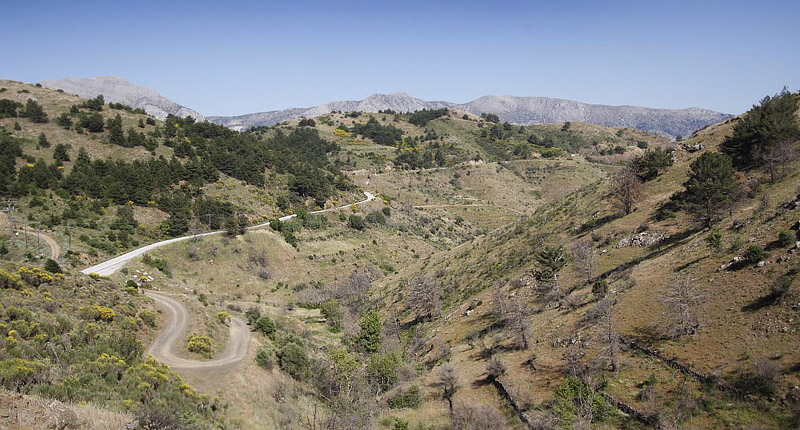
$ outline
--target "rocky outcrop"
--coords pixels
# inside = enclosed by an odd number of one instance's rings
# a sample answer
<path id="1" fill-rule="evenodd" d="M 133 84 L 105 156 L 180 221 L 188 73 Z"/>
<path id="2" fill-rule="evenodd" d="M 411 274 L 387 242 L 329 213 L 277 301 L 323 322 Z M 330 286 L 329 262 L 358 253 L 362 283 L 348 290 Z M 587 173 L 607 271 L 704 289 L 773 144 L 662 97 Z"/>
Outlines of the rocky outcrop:
<path id="1" fill-rule="evenodd" d="M 60 89 L 66 92 L 85 98 L 92 98 L 102 94 L 106 102 L 122 103 L 133 108 L 140 108 L 150 115 L 162 120 L 171 114 L 181 117 L 191 116 L 201 122 L 205 119 L 203 115 L 196 111 L 181 105 L 161 95 L 155 91 L 145 87 L 135 85 L 119 77 L 111 76 L 83 78 L 67 78 L 55 81 L 42 81 L 41 84 L 45 87 L 53 89 Z"/>

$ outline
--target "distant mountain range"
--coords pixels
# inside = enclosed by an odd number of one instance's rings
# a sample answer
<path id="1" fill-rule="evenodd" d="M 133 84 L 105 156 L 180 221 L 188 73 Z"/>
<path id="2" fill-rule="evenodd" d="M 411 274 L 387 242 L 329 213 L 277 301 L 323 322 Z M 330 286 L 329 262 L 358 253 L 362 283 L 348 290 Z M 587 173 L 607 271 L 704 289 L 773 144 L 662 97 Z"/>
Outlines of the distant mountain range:
<path id="1" fill-rule="evenodd" d="M 206 119 L 238 131 L 259 126 L 268 126 L 299 117 L 315 117 L 337 111 L 348 112 L 352 111 L 375 112 L 382 110 L 392 110 L 398 112 L 411 112 L 423 109 L 454 108 L 464 110 L 477 115 L 484 113 L 498 115 L 501 121 L 522 125 L 575 121 L 615 127 L 630 127 L 673 138 L 679 135 L 687 136 L 700 128 L 728 119 L 731 115 L 701 108 L 669 109 L 660 109 L 635 106 L 617 106 L 589 104 L 568 100 L 541 97 L 485 96 L 463 104 L 441 101 L 425 101 L 403 93 L 387 94 L 374 94 L 361 101 L 336 101 L 308 108 L 295 108 L 233 116 L 205 116 L 164 97 L 152 90 L 132 84 L 119 77 L 100 77 L 96 78 L 69 78 L 56 81 L 44 81 L 42 85 L 63 90 L 84 97 L 93 97 L 102 93 L 108 101 L 123 103 L 135 108 L 139 107 L 161 119 L 170 113 L 180 116 L 191 116 L 201 120 Z"/>
<path id="2" fill-rule="evenodd" d="M 42 81 L 41 84 L 45 87 L 53 89 L 60 89 L 68 93 L 74 94 L 84 98 L 92 98 L 102 94 L 106 102 L 122 103 L 134 108 L 141 108 L 147 113 L 158 119 L 164 120 L 170 114 L 182 117 L 191 116 L 201 121 L 206 118 L 198 112 L 177 103 L 151 89 L 133 84 L 120 77 L 112 76 L 102 76 L 104 77 L 80 78 L 69 78 L 53 81 Z"/>

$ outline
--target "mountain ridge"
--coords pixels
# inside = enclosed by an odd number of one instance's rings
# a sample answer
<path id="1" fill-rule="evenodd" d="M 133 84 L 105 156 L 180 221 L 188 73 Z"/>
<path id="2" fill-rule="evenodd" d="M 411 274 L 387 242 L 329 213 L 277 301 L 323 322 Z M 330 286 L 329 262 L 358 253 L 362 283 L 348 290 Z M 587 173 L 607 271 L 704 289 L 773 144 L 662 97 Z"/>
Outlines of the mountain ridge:
<path id="1" fill-rule="evenodd" d="M 122 103 L 133 108 L 141 108 L 148 114 L 162 120 L 166 118 L 168 114 L 184 117 L 191 116 L 199 121 L 205 120 L 204 116 L 200 113 L 176 102 L 147 87 L 136 85 L 118 76 L 101 76 L 86 78 L 68 78 L 52 81 L 42 81 L 41 83 L 45 88 L 58 89 L 86 98 L 91 98 L 102 94 L 106 102 Z"/>
<path id="2" fill-rule="evenodd" d="M 629 127 L 672 138 L 691 135 L 694 131 L 729 118 L 731 115 L 697 107 L 678 109 L 665 109 L 631 105 L 609 105 L 585 103 L 573 100 L 544 97 L 504 95 L 486 95 L 465 103 L 423 100 L 401 92 L 389 94 L 375 93 L 361 100 L 349 100 L 333 101 L 315 106 L 258 112 L 232 116 L 207 116 L 167 98 L 148 88 L 136 85 L 116 76 L 89 78 L 67 78 L 55 81 L 43 81 L 42 85 L 49 88 L 58 89 L 88 98 L 103 94 L 107 101 L 120 103 L 139 108 L 160 119 L 164 119 L 169 114 L 183 117 L 191 116 L 199 121 L 208 120 L 238 131 L 260 126 L 269 126 L 300 117 L 318 117 L 335 111 L 350 112 L 354 111 L 373 112 L 388 110 L 404 113 L 425 109 L 438 109 L 442 108 L 461 109 L 476 115 L 495 114 L 502 121 L 520 125 L 528 125 L 574 121 L 613 127 Z"/>
<path id="3" fill-rule="evenodd" d="M 473 114 L 495 114 L 503 121 L 523 125 L 573 121 L 586 122 L 604 126 L 629 127 L 673 138 L 679 135 L 686 136 L 701 128 L 728 119 L 731 115 L 697 107 L 678 109 L 664 109 L 630 105 L 617 106 L 585 103 L 571 100 L 544 97 L 504 96 L 486 95 L 466 103 L 456 103 L 444 101 L 426 101 L 401 92 L 390 94 L 373 94 L 362 100 L 348 101 L 335 101 L 307 108 L 294 108 L 231 116 L 209 116 L 208 120 L 236 130 L 242 130 L 259 126 L 268 126 L 299 117 L 316 117 L 335 111 L 352 111 L 375 112 L 386 110 L 407 113 L 422 109 L 454 108 L 464 110 Z"/>

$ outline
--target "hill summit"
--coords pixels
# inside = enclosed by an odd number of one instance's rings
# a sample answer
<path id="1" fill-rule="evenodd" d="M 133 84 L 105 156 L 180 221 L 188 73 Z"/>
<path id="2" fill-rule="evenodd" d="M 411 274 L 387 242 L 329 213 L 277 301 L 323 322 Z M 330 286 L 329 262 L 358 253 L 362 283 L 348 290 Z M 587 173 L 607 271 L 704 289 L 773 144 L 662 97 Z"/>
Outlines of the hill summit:
<path id="1" fill-rule="evenodd" d="M 87 78 L 69 78 L 53 81 L 42 81 L 41 83 L 45 88 L 58 89 L 86 98 L 92 98 L 102 94 L 107 102 L 121 103 L 134 108 L 141 108 L 148 114 L 163 121 L 169 113 L 181 117 L 191 116 L 200 121 L 204 121 L 204 116 L 195 110 L 183 106 L 151 89 L 136 85 L 120 77 L 114 76 L 102 76 Z"/>

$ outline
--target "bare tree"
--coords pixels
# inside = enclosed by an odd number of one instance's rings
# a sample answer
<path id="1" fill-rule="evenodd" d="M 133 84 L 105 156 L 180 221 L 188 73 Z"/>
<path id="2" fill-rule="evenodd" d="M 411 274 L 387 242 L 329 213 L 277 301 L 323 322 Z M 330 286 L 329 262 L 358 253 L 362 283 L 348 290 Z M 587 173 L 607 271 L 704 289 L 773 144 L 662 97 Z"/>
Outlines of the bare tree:
<path id="1" fill-rule="evenodd" d="M 643 189 L 643 185 L 641 180 L 633 169 L 628 167 L 614 175 L 611 180 L 611 192 L 616 204 L 626 215 L 631 213 L 636 203 L 641 197 Z"/>
<path id="2" fill-rule="evenodd" d="M 349 276 L 338 283 L 332 295 L 351 309 L 354 313 L 358 313 L 358 311 L 365 301 L 373 280 L 372 275 L 366 271 L 353 271 Z"/>
<path id="3" fill-rule="evenodd" d="M 528 310 L 526 306 L 518 296 L 514 296 L 509 300 L 505 317 L 507 327 L 513 334 L 515 338 L 516 347 L 523 349 L 528 349 L 528 332 L 530 328 L 530 324 Z"/>
<path id="4" fill-rule="evenodd" d="M 504 318 L 506 314 L 507 310 L 507 306 L 505 296 L 502 289 L 502 283 L 496 282 L 494 286 L 493 293 L 493 310 L 495 314 L 498 318 Z"/>
<path id="5" fill-rule="evenodd" d="M 506 373 L 506 367 L 504 363 L 496 356 L 492 356 L 488 361 L 486 367 L 487 379 L 491 381 L 495 381 Z"/>
<path id="6" fill-rule="evenodd" d="M 408 292 L 406 298 L 406 304 L 409 310 L 413 312 L 417 321 L 432 319 L 441 316 L 441 297 L 443 293 L 442 287 L 439 281 L 431 277 L 421 276 L 407 282 L 407 286 Z"/>
<path id="7" fill-rule="evenodd" d="M 660 300 L 666 307 L 663 317 L 662 335 L 673 338 L 685 335 L 695 335 L 699 327 L 699 319 L 697 313 L 697 307 L 700 303 L 701 297 L 695 285 L 695 281 L 688 272 L 684 277 L 680 273 L 675 273 L 672 281 Z"/>
<path id="8" fill-rule="evenodd" d="M 596 327 L 598 337 L 601 347 L 595 360 L 595 364 L 600 368 L 609 369 L 615 373 L 618 369 L 618 359 L 620 352 L 620 338 L 612 312 L 613 307 L 609 301 L 608 305 L 603 307 L 601 317 L 599 323 Z"/>
<path id="9" fill-rule="evenodd" d="M 494 429 L 501 430 L 506 428 L 505 424 L 506 420 L 498 410 L 492 406 L 484 404 L 471 404 L 463 402 L 459 402 L 452 411 L 451 418 L 451 430 L 479 430 Z"/>
<path id="10" fill-rule="evenodd" d="M 761 150 L 760 158 L 764 159 L 769 171 L 772 184 L 778 179 L 782 178 L 785 173 L 786 165 L 798 157 L 798 151 L 795 140 L 791 139 L 785 139 L 768 145 Z"/>
<path id="11" fill-rule="evenodd" d="M 593 277 L 595 269 L 597 257 L 597 253 L 591 241 L 585 240 L 573 243 L 571 250 L 578 270 L 582 275 L 586 277 L 587 283 L 590 283 Z"/>
<path id="12" fill-rule="evenodd" d="M 448 361 L 447 363 L 442 364 L 439 371 L 439 383 L 443 390 L 442 396 L 447 400 L 451 414 L 453 411 L 453 399 L 452 399 L 458 388 L 458 378 L 454 367 Z"/>

